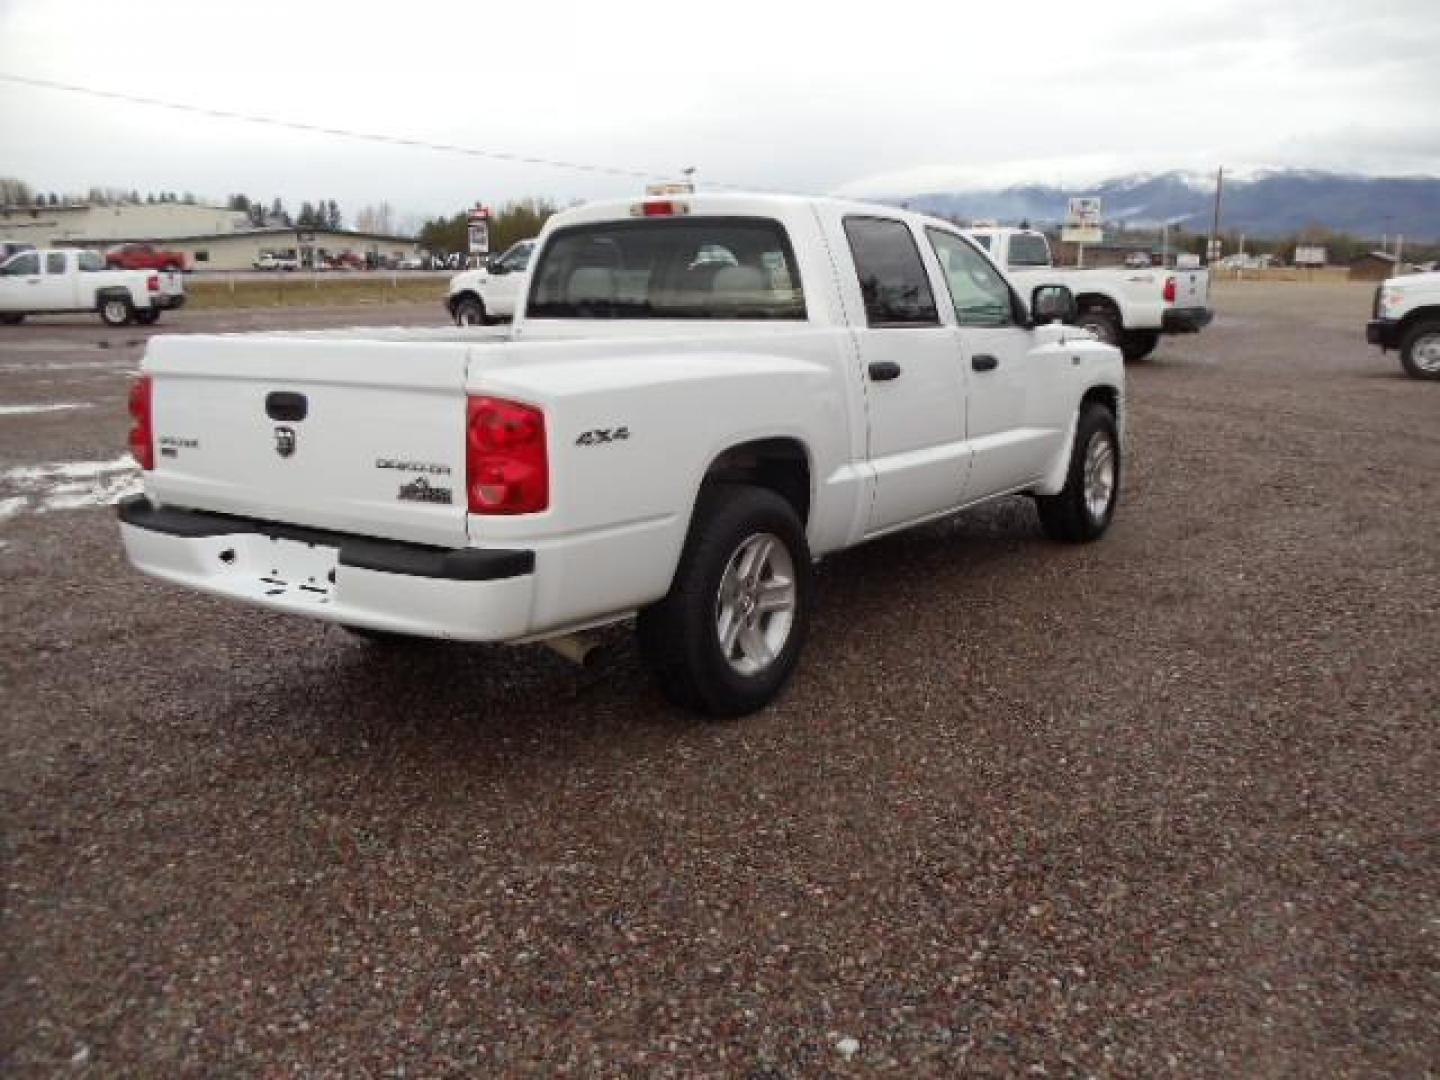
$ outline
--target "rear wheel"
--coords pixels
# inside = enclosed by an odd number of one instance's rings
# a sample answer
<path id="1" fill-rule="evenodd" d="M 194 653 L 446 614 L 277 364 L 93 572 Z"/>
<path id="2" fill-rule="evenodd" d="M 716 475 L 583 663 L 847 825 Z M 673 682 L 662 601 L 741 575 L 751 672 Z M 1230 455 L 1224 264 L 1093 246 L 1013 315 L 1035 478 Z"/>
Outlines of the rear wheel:
<path id="1" fill-rule="evenodd" d="M 107 298 L 102 301 L 100 308 L 100 316 L 103 322 L 110 326 L 117 327 L 127 325 L 132 321 L 134 310 L 128 298 L 116 296 Z"/>
<path id="2" fill-rule="evenodd" d="M 137 310 L 134 314 L 135 321 L 142 325 L 152 325 L 159 321 L 161 313 L 159 308 L 152 308 L 141 310 Z"/>
<path id="3" fill-rule="evenodd" d="M 1440 320 L 1428 320 L 1417 324 L 1408 330 L 1402 339 L 1400 351 L 1402 364 L 1405 370 L 1411 377 L 1428 380 L 1440 380 Z"/>
<path id="4" fill-rule="evenodd" d="M 1118 347 L 1121 342 L 1121 327 L 1119 317 L 1105 308 L 1092 307 L 1081 312 L 1076 320 L 1076 326 L 1088 330 L 1104 343 Z"/>
<path id="5" fill-rule="evenodd" d="M 1082 406 L 1064 488 L 1057 495 L 1036 497 L 1042 529 L 1053 540 L 1080 544 L 1096 540 L 1107 530 L 1114 513 L 1121 479 L 1121 451 L 1115 419 L 1108 407 L 1093 401 Z"/>
<path id="6" fill-rule="evenodd" d="M 1157 346 L 1160 336 L 1159 331 L 1147 330 L 1125 331 L 1121 338 L 1121 347 L 1124 361 L 1138 361 L 1147 357 Z"/>
<path id="7" fill-rule="evenodd" d="M 7 325 L 17 325 L 24 321 L 25 315 L 12 313 L 0 315 L 0 324 Z"/>
<path id="8" fill-rule="evenodd" d="M 456 324 L 462 326 L 488 325 L 489 321 L 484 304 L 478 297 L 468 295 L 463 297 L 455 304 L 453 311 Z"/>
<path id="9" fill-rule="evenodd" d="M 792 506 L 771 490 L 740 484 L 716 484 L 703 488 L 669 595 L 640 613 L 637 627 L 640 645 L 664 694 L 674 703 L 714 717 L 742 716 L 765 706 L 780 692 L 796 666 L 808 627 L 812 568 L 803 528 Z"/>

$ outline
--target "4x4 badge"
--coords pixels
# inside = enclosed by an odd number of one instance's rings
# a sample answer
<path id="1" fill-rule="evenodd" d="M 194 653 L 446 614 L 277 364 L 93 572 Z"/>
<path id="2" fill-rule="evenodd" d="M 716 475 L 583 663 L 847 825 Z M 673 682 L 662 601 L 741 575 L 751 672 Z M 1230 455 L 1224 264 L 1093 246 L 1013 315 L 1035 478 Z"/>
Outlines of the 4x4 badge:
<path id="1" fill-rule="evenodd" d="M 287 426 L 277 426 L 274 430 L 276 445 L 276 452 L 283 458 L 287 458 L 293 455 L 296 449 L 297 436 L 294 428 Z"/>

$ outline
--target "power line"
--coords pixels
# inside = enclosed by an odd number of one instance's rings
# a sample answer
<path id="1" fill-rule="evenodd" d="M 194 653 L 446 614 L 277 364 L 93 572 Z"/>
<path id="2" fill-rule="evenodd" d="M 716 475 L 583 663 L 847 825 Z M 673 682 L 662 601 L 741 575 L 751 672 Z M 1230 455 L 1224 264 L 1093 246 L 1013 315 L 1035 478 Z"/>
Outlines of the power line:
<path id="1" fill-rule="evenodd" d="M 388 145 L 430 150 L 498 161 L 645 180 L 661 180 L 670 178 L 668 174 L 653 170 L 589 164 L 403 137 L 394 135 L 307 123 L 269 116 L 208 107 L 38 78 L 0 72 L 0 81 L 185 113 Z M 708 180 L 709 186 L 738 190 L 759 190 L 754 188 Z"/>

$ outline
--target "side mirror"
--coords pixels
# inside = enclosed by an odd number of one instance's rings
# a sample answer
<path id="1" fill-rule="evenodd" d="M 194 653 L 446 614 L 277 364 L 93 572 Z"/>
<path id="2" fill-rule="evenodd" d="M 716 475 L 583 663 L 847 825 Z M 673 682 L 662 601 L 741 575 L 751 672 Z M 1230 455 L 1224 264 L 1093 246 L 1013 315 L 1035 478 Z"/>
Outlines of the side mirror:
<path id="1" fill-rule="evenodd" d="M 1031 304 L 1032 322 L 1036 325 L 1055 322 L 1073 323 L 1078 314 L 1078 307 L 1073 295 L 1067 286 L 1059 285 L 1040 285 L 1033 290 Z"/>
<path id="2" fill-rule="evenodd" d="M 508 272 L 508 268 L 506 268 L 498 258 L 490 258 L 485 261 L 485 267 L 490 274 L 495 275 L 502 275 Z"/>

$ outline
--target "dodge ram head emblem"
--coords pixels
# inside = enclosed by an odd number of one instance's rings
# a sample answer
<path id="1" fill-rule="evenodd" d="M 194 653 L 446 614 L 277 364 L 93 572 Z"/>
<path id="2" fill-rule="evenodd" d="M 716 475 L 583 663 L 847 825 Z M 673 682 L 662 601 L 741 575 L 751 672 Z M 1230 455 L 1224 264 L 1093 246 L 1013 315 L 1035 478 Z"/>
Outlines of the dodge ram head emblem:
<path id="1" fill-rule="evenodd" d="M 296 449 L 296 443 L 297 437 L 294 428 L 287 426 L 277 426 L 274 431 L 276 446 L 276 452 L 283 458 L 287 458 L 293 455 Z"/>

